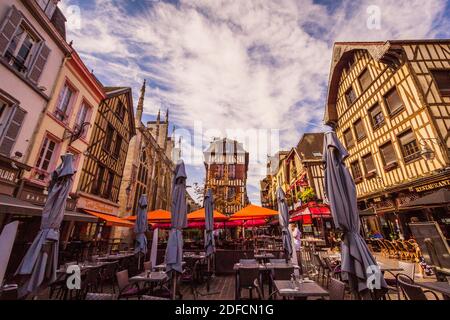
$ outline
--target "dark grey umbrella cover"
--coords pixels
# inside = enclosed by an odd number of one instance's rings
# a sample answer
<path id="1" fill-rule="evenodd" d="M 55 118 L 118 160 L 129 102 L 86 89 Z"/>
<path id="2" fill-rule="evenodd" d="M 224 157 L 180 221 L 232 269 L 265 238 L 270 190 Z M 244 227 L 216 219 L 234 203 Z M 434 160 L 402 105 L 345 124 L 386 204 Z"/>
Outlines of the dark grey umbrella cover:
<path id="1" fill-rule="evenodd" d="M 180 160 L 175 169 L 172 187 L 171 223 L 171 228 L 167 245 L 165 260 L 166 258 L 166 271 L 168 272 L 172 270 L 182 273 L 183 243 L 183 236 L 182 229 L 187 227 L 187 216 L 186 193 L 186 183 L 187 175 L 186 175 L 184 162 Z"/>
<path id="2" fill-rule="evenodd" d="M 142 253 L 145 255 L 147 252 L 147 240 L 146 233 L 148 230 L 147 208 L 148 204 L 147 197 L 146 195 L 142 195 L 139 200 L 138 205 L 137 217 L 135 222 L 134 231 L 136 235 L 136 240 L 135 253 Z"/>
<path id="3" fill-rule="evenodd" d="M 329 132 L 325 133 L 324 150 L 325 180 L 324 180 L 326 196 L 329 202 L 335 225 L 344 232 L 341 250 L 342 258 L 342 263 L 341 268 L 344 277 L 350 281 L 353 288 L 361 292 L 368 289 L 367 280 L 371 273 L 367 272 L 378 265 L 377 264 L 360 232 L 360 223 L 357 204 L 357 196 L 355 184 L 351 175 L 344 163 L 348 153 L 337 137 L 335 132 Z M 378 271 L 376 277 L 381 277 L 379 282 L 383 288 L 387 287 L 385 280 Z"/>
<path id="4" fill-rule="evenodd" d="M 286 257 L 292 257 L 293 252 L 291 234 L 289 230 L 289 212 L 284 191 L 279 187 L 277 190 L 278 212 L 279 216 L 279 221 L 282 233 L 282 239 L 284 251 Z"/>
<path id="5" fill-rule="evenodd" d="M 209 256 L 215 252 L 215 246 L 213 233 L 214 227 L 214 203 L 212 191 L 213 190 L 209 189 L 206 194 L 204 199 L 205 219 L 205 250 L 206 256 Z"/>
<path id="6" fill-rule="evenodd" d="M 24 257 L 16 273 L 19 275 L 30 275 L 30 277 L 20 290 L 19 295 L 22 297 L 30 293 L 36 293 L 45 280 L 47 282 L 52 282 L 56 280 L 56 273 L 58 262 L 58 255 L 60 231 L 60 227 L 64 217 L 67 198 L 71 189 L 72 182 L 72 178 L 75 172 L 73 165 L 73 154 L 67 154 L 62 157 L 62 163 L 53 174 L 49 189 L 49 193 L 43 210 L 40 230 Z"/>

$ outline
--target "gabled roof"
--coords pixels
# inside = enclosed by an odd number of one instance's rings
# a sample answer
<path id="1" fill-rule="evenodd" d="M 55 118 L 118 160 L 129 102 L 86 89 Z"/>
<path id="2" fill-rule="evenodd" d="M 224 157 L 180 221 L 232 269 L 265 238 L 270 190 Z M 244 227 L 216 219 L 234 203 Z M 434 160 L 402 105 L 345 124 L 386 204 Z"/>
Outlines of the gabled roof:
<path id="1" fill-rule="evenodd" d="M 128 103 L 128 116 L 130 124 L 131 136 L 133 136 L 136 134 L 136 130 L 134 122 L 134 110 L 132 94 L 132 89 L 129 87 L 104 87 L 104 89 L 106 93 L 108 99 L 110 99 L 123 94 L 127 95 Z"/>
<path id="2" fill-rule="evenodd" d="M 298 154 L 302 160 L 322 160 L 323 154 L 322 156 L 323 151 L 324 133 L 305 133 L 300 140 L 296 148 Z"/>

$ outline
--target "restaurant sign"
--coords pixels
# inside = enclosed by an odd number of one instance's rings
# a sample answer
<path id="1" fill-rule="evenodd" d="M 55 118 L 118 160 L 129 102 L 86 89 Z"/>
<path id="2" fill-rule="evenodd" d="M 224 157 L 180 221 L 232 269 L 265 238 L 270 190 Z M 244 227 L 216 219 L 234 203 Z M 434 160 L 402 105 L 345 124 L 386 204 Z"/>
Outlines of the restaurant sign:
<path id="1" fill-rule="evenodd" d="M 446 187 L 450 186 L 450 179 L 447 179 L 440 181 L 424 185 L 418 187 L 414 187 L 410 188 L 410 191 L 421 192 L 423 192 L 436 189 L 439 188 Z"/>
<path id="2" fill-rule="evenodd" d="M 80 196 L 77 203 L 77 207 L 81 209 L 84 209 L 106 214 L 113 215 L 118 215 L 118 208 L 112 205 L 93 199 L 82 196 Z"/>
<path id="3" fill-rule="evenodd" d="M 6 182 L 9 183 L 15 183 L 16 181 L 17 175 L 17 171 L 15 171 L 9 170 L 3 167 L 0 167 L 0 181 Z"/>

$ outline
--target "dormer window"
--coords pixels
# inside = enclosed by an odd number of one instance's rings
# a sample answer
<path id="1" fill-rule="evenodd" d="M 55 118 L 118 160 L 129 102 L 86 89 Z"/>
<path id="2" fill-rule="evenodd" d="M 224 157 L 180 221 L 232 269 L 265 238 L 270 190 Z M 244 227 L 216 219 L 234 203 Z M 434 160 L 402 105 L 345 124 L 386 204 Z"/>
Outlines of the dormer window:
<path id="1" fill-rule="evenodd" d="M 44 12 L 49 19 L 51 19 L 55 11 L 57 6 L 58 0 L 36 0 L 37 3 Z"/>

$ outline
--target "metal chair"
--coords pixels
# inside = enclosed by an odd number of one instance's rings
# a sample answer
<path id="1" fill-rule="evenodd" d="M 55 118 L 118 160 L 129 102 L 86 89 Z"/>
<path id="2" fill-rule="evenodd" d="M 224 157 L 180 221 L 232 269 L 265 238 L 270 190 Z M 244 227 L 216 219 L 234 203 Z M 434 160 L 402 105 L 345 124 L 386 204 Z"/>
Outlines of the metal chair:
<path id="1" fill-rule="evenodd" d="M 137 286 L 138 285 L 134 285 L 129 282 L 129 277 L 128 270 L 124 270 L 116 273 L 117 282 L 119 290 L 119 294 L 118 299 L 124 298 L 127 299 L 135 297 L 139 297 L 142 293 Z"/>
<path id="2" fill-rule="evenodd" d="M 247 289 L 249 292 L 249 296 L 250 300 L 253 299 L 253 289 L 256 289 L 255 288 L 254 284 L 256 279 L 257 280 L 259 284 L 259 268 L 249 267 L 241 267 L 238 272 L 238 287 L 239 297 L 237 298 L 241 299 L 241 293 L 242 289 Z"/>
<path id="3" fill-rule="evenodd" d="M 346 286 L 345 283 L 333 278 L 331 278 L 329 282 L 329 299 L 332 300 L 344 300 L 345 298 L 345 290 Z"/>
<path id="4" fill-rule="evenodd" d="M 406 300 L 428 300 L 428 299 L 426 295 L 428 293 L 432 294 L 436 300 L 440 300 L 437 294 L 430 290 L 424 290 L 419 286 L 415 285 L 413 280 L 409 277 L 405 275 L 401 274 L 397 274 L 397 281 L 398 285 L 402 291 L 404 296 Z"/>

